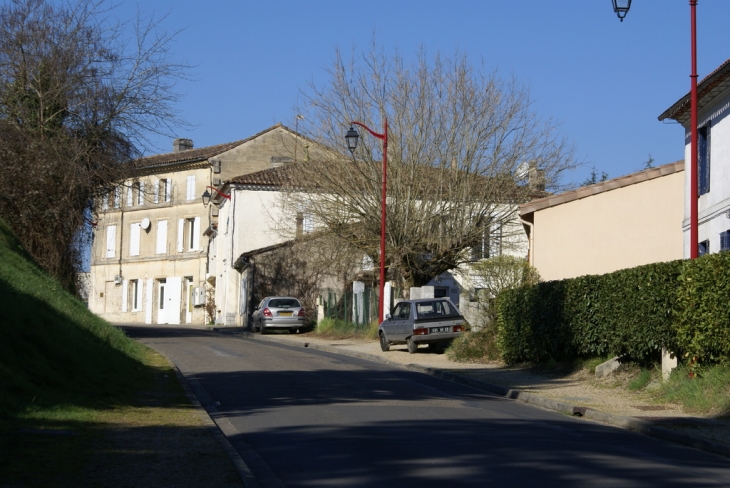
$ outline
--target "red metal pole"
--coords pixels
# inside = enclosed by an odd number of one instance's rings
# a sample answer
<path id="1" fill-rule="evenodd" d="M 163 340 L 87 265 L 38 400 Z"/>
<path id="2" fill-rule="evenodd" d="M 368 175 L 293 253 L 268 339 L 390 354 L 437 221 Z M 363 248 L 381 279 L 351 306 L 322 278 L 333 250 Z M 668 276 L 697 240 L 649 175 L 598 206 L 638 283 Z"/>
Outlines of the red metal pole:
<path id="1" fill-rule="evenodd" d="M 386 200 L 387 178 L 387 156 L 388 134 L 388 127 L 387 118 L 384 121 L 383 155 L 382 172 L 382 194 L 381 225 L 380 248 L 380 272 L 379 295 L 379 323 L 383 323 L 385 302 L 384 300 L 385 276 L 386 238 Z"/>
<path id="2" fill-rule="evenodd" d="M 690 245 L 690 259 L 694 259 L 698 257 L 698 246 L 699 242 L 698 229 L 698 130 L 697 126 L 698 122 L 697 78 L 696 39 L 696 10 L 697 0 L 690 0 L 691 16 L 691 112 L 690 130 L 691 132 L 690 153 Z"/>
<path id="3" fill-rule="evenodd" d="M 382 323 L 384 316 L 384 309 L 385 305 L 384 298 L 385 276 L 385 268 L 386 252 L 385 248 L 386 238 L 386 200 L 387 178 L 387 156 L 388 134 L 388 126 L 387 117 L 384 120 L 384 132 L 381 134 L 375 132 L 365 125 L 356 121 L 351 121 L 351 125 L 357 125 L 365 129 L 373 136 L 383 141 L 382 185 L 381 195 L 381 224 L 380 247 L 380 255 L 379 312 L 378 310 L 379 323 Z"/>

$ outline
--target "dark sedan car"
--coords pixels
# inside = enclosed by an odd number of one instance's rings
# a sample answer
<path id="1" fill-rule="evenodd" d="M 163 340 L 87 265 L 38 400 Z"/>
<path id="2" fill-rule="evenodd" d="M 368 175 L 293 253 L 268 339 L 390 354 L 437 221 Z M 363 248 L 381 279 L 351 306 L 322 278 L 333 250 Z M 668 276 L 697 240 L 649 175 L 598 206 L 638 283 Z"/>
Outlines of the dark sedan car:
<path id="1" fill-rule="evenodd" d="M 266 334 L 268 330 L 277 329 L 288 329 L 291 333 L 295 333 L 304 328 L 306 323 L 305 310 L 298 299 L 293 297 L 266 297 L 260 303 L 253 313 L 252 318 L 253 327 L 254 331 L 259 331 L 263 334 Z"/>

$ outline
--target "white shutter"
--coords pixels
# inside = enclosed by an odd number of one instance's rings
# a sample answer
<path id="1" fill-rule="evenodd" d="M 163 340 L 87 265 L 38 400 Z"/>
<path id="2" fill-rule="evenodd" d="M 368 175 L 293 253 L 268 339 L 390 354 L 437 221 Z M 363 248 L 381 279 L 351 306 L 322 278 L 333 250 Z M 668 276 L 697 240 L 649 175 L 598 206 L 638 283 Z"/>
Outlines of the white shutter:
<path id="1" fill-rule="evenodd" d="M 140 233 L 141 225 L 138 221 L 138 223 L 132 223 L 130 227 L 130 243 L 129 256 L 138 256 L 140 252 Z"/>
<path id="2" fill-rule="evenodd" d="M 109 193 L 108 191 L 104 191 L 102 195 L 102 210 L 108 210 L 109 208 Z"/>
<path id="3" fill-rule="evenodd" d="M 139 189 L 137 203 L 139 206 L 144 205 L 144 181 L 140 181 L 139 184 Z"/>
<path id="4" fill-rule="evenodd" d="M 185 220 L 183 219 L 179 219 L 178 221 L 177 236 L 177 251 L 179 252 L 183 252 L 184 234 L 184 228 Z"/>
<path id="5" fill-rule="evenodd" d="M 123 312 L 127 312 L 128 292 L 128 280 L 123 280 L 122 285 L 122 296 L 121 311 Z"/>
<path id="6" fill-rule="evenodd" d="M 127 188 L 127 194 L 126 203 L 127 207 L 129 207 L 133 206 L 133 190 L 131 186 Z"/>
<path id="7" fill-rule="evenodd" d="M 165 194 L 164 196 L 165 200 L 163 201 L 168 202 L 170 201 L 171 191 L 171 179 L 168 178 L 163 180 L 165 182 L 164 185 Z"/>
<path id="8" fill-rule="evenodd" d="M 162 220 L 157 222 L 157 231 L 156 254 L 165 254 L 167 251 L 167 220 Z"/>
<path id="9" fill-rule="evenodd" d="M 116 231 L 116 225 L 108 225 L 107 228 L 106 253 L 106 258 L 113 258 L 115 255 Z"/>
<path id="10" fill-rule="evenodd" d="M 153 202 L 156 204 L 159 203 L 159 194 L 160 184 L 160 180 L 157 180 L 154 185 L 153 194 L 154 194 L 153 198 Z"/>
<path id="11" fill-rule="evenodd" d="M 121 200 L 120 192 L 120 188 L 115 186 L 114 191 L 114 208 L 119 208 L 120 206 L 120 198 Z"/>
<path id="12" fill-rule="evenodd" d="M 141 280 L 137 280 L 136 285 L 136 298 L 135 303 L 137 304 L 136 307 L 135 311 L 141 311 L 143 306 L 143 280 L 139 279 Z"/>
<path id="13" fill-rule="evenodd" d="M 187 176 L 187 200 L 190 201 L 195 199 L 195 175 L 191 175 Z"/>
<path id="14" fill-rule="evenodd" d="M 192 222 L 193 226 L 192 235 L 193 237 L 192 250 L 197 251 L 201 250 L 200 249 L 200 217 L 195 217 L 194 221 Z"/>

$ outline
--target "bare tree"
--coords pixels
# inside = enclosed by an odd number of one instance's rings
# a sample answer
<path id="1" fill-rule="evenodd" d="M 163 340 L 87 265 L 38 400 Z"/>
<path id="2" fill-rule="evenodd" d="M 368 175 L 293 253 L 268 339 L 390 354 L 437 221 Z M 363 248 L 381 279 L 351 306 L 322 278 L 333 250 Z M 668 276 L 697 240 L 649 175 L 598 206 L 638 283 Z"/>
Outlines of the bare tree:
<path id="1" fill-rule="evenodd" d="M 381 141 L 364 133 L 352 161 L 346 154 L 344 135 L 352 121 L 359 121 L 379 132 L 386 117 L 389 124 L 386 255 L 389 279 L 397 280 L 405 287 L 423 285 L 435 276 L 472 259 L 471 252 L 514 216 L 515 206 L 557 185 L 562 172 L 575 166 L 571 147 L 557 134 L 555 122 L 536 116 L 527 89 L 513 79 L 504 80 L 495 73 L 474 68 L 465 55 L 429 57 L 422 49 L 410 65 L 398 52 L 390 58 L 375 47 L 361 60 L 354 57 L 346 63 L 339 50 L 329 71 L 330 81 L 322 86 L 311 85 L 304 95 L 304 105 L 297 110 L 306 117 L 299 127 L 310 137 L 341 152 L 332 159 L 299 161 L 289 201 L 309 214 L 317 226 L 327 229 L 372 259 L 378 265 L 381 212 Z M 310 185 L 309 193 L 300 191 L 303 185 Z"/>
<path id="2" fill-rule="evenodd" d="M 153 133 L 170 134 L 173 128 L 184 124 L 173 107 L 178 98 L 173 84 L 185 75 L 187 66 L 171 60 L 169 50 L 174 34 L 158 33 L 159 22 L 138 18 L 130 23 L 117 23 L 101 1 L 79 0 L 75 3 L 64 3 L 47 0 L 13 0 L 0 7 L 0 214 L 12 227 L 24 245 L 37 262 L 61 280 L 69 289 L 74 287 L 74 274 L 79 258 L 79 232 L 87 221 L 92 221 L 93 201 L 133 173 L 134 161 L 149 144 L 148 136 Z"/>

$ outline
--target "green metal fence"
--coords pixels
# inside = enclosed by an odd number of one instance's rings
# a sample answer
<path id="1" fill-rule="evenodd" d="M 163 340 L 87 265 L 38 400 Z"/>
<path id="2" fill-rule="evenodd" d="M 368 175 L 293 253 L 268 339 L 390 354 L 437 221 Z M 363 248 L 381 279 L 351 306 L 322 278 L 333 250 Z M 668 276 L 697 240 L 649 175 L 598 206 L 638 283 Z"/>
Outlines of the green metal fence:
<path id="1" fill-rule="evenodd" d="M 332 290 L 328 290 L 321 295 L 321 302 L 324 306 L 324 313 L 325 317 L 339 320 L 352 324 L 357 328 L 364 327 L 368 325 L 372 319 L 377 318 L 377 295 L 374 289 L 370 287 L 365 287 L 364 292 L 355 294 L 352 291 L 348 292 L 339 292 Z"/>

